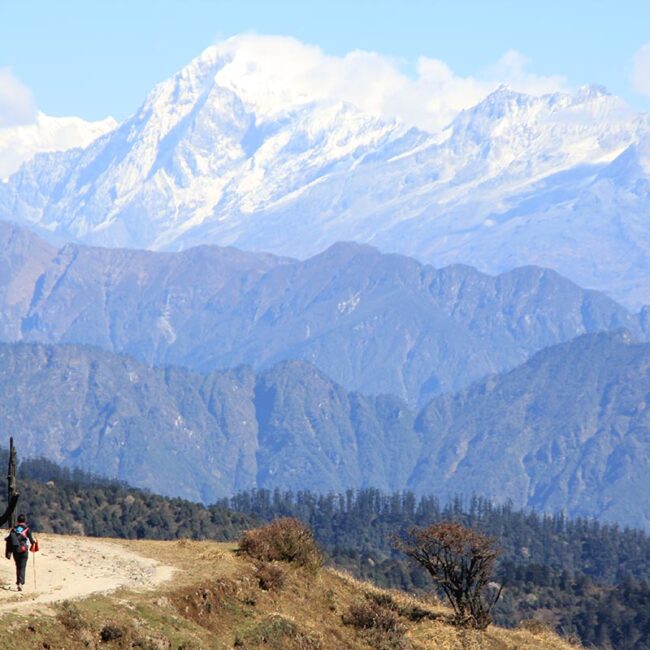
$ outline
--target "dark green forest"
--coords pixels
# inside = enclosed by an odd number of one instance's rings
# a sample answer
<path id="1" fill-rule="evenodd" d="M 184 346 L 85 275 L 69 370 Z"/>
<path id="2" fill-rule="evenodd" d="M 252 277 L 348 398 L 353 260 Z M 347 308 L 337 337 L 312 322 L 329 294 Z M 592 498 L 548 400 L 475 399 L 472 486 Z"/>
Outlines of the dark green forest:
<path id="1" fill-rule="evenodd" d="M 34 530 L 130 538 L 169 539 L 184 538 L 227 540 L 236 539 L 243 530 L 281 516 L 296 516 L 310 525 L 333 565 L 383 586 L 418 592 L 432 590 L 427 575 L 393 548 L 393 539 L 404 535 L 410 528 L 450 519 L 478 529 L 498 539 L 501 553 L 494 580 L 506 586 L 496 612 L 496 623 L 512 627 L 526 620 L 542 621 L 565 635 L 577 635 L 586 645 L 607 649 L 650 650 L 650 538 L 644 532 L 556 515 L 542 515 L 515 509 L 509 504 L 495 505 L 483 499 L 458 497 L 445 504 L 433 497 L 418 499 L 411 493 L 387 494 L 371 489 L 328 495 L 261 490 L 245 492 L 207 507 L 181 499 L 167 498 L 77 470 L 64 469 L 45 459 L 23 461 L 19 466 L 20 509 L 28 514 Z M 0 455 L 0 463 L 7 462 L 4 450 Z"/>
<path id="2" fill-rule="evenodd" d="M 258 521 L 246 515 L 230 511 L 217 506 L 208 507 L 182 499 L 164 497 L 131 487 L 122 482 L 105 479 L 79 470 L 63 468 L 45 459 L 23 461 L 19 467 L 18 485 L 21 493 L 18 508 L 27 514 L 33 529 L 62 534 L 77 534 L 90 536 L 166 540 L 187 538 L 223 541 L 234 539 Z M 5 466 L 7 454 L 4 449 L 0 454 L 0 466 Z"/>

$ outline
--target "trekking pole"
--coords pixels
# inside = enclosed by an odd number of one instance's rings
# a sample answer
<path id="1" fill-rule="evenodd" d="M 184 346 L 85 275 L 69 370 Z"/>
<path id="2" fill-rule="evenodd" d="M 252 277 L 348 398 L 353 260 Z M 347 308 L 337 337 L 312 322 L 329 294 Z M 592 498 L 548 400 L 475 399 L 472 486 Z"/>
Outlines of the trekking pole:
<path id="1" fill-rule="evenodd" d="M 33 561 L 33 565 L 34 583 L 34 587 L 36 591 L 36 563 L 35 561 L 36 553 L 32 553 Z"/>

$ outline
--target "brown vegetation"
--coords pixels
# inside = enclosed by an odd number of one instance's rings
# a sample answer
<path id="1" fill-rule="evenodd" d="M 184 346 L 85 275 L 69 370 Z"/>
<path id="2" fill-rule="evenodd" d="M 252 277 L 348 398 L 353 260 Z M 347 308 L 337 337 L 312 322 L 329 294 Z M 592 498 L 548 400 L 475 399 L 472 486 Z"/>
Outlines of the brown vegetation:
<path id="1" fill-rule="evenodd" d="M 261 563 L 256 570 L 255 577 L 257 578 L 260 588 L 266 591 L 279 590 L 283 587 L 285 580 L 285 573 L 276 563 Z"/>
<path id="2" fill-rule="evenodd" d="M 68 601 L 64 601 L 61 605 L 57 617 L 60 623 L 68 630 L 72 632 L 82 630 L 86 625 L 80 612 L 79 609 L 75 603 Z"/>
<path id="3" fill-rule="evenodd" d="M 494 598 L 488 601 L 485 594 L 498 553 L 493 539 L 475 530 L 456 523 L 443 522 L 423 528 L 413 528 L 407 541 L 397 541 L 396 545 L 408 556 L 423 566 L 430 575 L 436 585 L 442 589 L 455 613 L 454 622 L 459 626 L 485 629 L 491 622 L 490 612 L 500 595 L 500 589 Z"/>
<path id="4" fill-rule="evenodd" d="M 292 620 L 278 614 L 272 614 L 259 622 L 253 627 L 235 638 L 234 645 L 235 647 L 252 649 L 262 647 L 269 650 L 321 650 L 320 640 L 306 633 Z"/>
<path id="5" fill-rule="evenodd" d="M 296 518 L 280 518 L 265 526 L 244 533 L 240 541 L 240 550 L 252 558 L 267 562 L 280 561 L 292 563 L 315 571 L 323 565 L 323 555 L 315 541 L 311 530 Z"/>

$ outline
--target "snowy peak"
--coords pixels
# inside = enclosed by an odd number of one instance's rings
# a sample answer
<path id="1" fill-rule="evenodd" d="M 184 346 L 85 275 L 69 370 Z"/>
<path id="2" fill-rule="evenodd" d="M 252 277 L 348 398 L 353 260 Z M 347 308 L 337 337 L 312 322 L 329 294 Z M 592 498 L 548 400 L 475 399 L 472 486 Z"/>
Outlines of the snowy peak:
<path id="1" fill-rule="evenodd" d="M 580 87 L 573 96 L 575 103 L 585 103 L 591 101 L 598 100 L 604 97 L 613 97 L 613 95 L 609 92 L 605 86 L 598 84 L 587 84 Z"/>
<path id="2" fill-rule="evenodd" d="M 274 120 L 302 106 L 325 99 L 329 96 L 315 84 L 309 84 L 309 76 L 320 54 L 317 48 L 311 48 L 291 38 L 272 36 L 242 35 L 230 38 L 207 49 L 180 73 L 192 78 L 211 73 L 214 84 L 231 91 L 239 98 L 250 112 L 255 113 L 259 120 Z"/>
<path id="3" fill-rule="evenodd" d="M 611 95 L 601 86 L 582 86 L 574 94 L 556 93 L 534 96 L 514 91 L 503 84 L 475 106 L 461 112 L 451 125 L 454 135 L 470 134 L 477 138 L 519 129 L 551 129 L 559 125 L 581 131 L 624 126 L 628 128 L 639 117 L 622 100 Z"/>
<path id="4" fill-rule="evenodd" d="M 246 111 L 255 115 L 258 121 L 275 121 L 306 105 L 326 100 L 329 96 L 317 87 L 307 88 L 310 68 L 314 63 L 308 56 L 310 49 L 293 39 L 281 37 L 237 36 L 208 48 L 172 77 L 158 85 L 146 99 L 143 109 L 158 107 L 162 104 L 172 105 L 179 116 L 189 105 L 194 105 L 216 88 L 229 92 L 240 101 Z"/>
<path id="5" fill-rule="evenodd" d="M 290 97 L 280 85 L 277 96 L 272 82 L 256 83 L 265 74 L 254 67 L 244 45 L 230 41 L 208 49 L 178 73 L 155 87 L 135 114 L 113 132 L 95 142 L 72 161 L 64 178 L 59 178 L 60 201 L 47 202 L 42 220 L 47 228 L 68 234 L 79 240 L 129 246 L 168 247 L 184 233 L 203 225 L 206 220 L 220 221 L 233 214 L 250 214 L 282 201 L 332 172 L 350 170 L 366 155 L 408 134 L 408 143 L 427 138 L 396 123 L 387 123 L 344 102 Z M 49 161 L 40 160 L 21 175 L 22 184 L 35 179 L 40 184 Z M 235 83 L 234 72 L 244 64 L 255 80 Z"/>
<path id="6" fill-rule="evenodd" d="M 475 120 L 497 121 L 505 118 L 514 116 L 538 102 L 538 98 L 522 93 L 515 91 L 503 84 L 485 97 L 482 101 L 475 106 L 462 112 L 462 114 L 467 115 L 467 121 L 471 122 Z M 462 119 L 458 119 L 457 122 L 462 122 Z"/>
<path id="7" fill-rule="evenodd" d="M 458 159 L 459 166 L 466 160 L 475 183 L 485 181 L 485 175 L 492 177 L 508 170 L 508 175 L 524 173 L 531 179 L 576 165 L 610 162 L 635 140 L 645 118 L 631 111 L 620 99 L 608 94 L 601 86 L 584 86 L 574 94 L 561 93 L 533 96 L 513 91 L 506 86 L 500 86 L 475 107 L 462 111 L 450 126 L 447 147 Z M 483 161 L 483 167 L 475 165 L 477 160 Z"/>
<path id="8" fill-rule="evenodd" d="M 19 168 L 22 163 L 32 158 L 36 153 L 45 152 L 62 151 L 76 147 L 86 147 L 94 140 L 105 133 L 112 130 L 117 126 L 117 122 L 112 118 L 94 122 L 89 122 L 77 117 L 50 117 L 38 111 L 34 124 L 0 128 L 0 180 L 7 178 Z"/>

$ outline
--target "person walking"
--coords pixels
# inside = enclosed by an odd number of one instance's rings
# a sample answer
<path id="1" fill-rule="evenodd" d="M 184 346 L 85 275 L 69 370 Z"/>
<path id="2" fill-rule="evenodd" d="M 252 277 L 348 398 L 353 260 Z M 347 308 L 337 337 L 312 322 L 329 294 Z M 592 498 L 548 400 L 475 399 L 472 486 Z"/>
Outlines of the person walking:
<path id="1" fill-rule="evenodd" d="M 34 538 L 27 522 L 25 514 L 19 514 L 17 518 L 17 522 L 5 539 L 6 541 L 5 553 L 7 560 L 13 557 L 16 567 L 16 583 L 18 591 L 22 591 L 22 587 L 25 583 L 26 571 L 30 549 L 34 552 L 38 549 L 38 543 Z"/>

